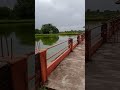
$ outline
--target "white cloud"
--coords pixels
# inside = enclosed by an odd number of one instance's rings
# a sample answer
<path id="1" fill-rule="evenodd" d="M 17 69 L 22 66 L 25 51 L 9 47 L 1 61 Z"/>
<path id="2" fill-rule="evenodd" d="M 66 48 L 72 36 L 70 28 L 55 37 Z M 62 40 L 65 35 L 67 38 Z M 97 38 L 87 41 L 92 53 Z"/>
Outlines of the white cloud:
<path id="1" fill-rule="evenodd" d="M 83 0 L 35 0 L 35 18 L 36 22 L 35 27 L 38 28 L 39 28 L 43 25 L 41 24 L 52 23 L 54 25 L 55 25 L 61 30 L 65 30 L 65 29 L 69 30 L 74 29 L 81 29 L 85 24 L 85 1 Z"/>

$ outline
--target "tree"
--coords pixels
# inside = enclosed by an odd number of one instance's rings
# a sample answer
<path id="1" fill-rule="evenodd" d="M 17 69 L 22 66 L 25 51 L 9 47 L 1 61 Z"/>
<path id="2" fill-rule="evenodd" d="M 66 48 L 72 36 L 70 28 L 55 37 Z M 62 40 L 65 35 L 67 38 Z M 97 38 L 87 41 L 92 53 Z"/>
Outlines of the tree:
<path id="1" fill-rule="evenodd" d="M 40 32 L 40 30 L 39 29 L 35 29 L 35 34 L 39 34 Z"/>
<path id="2" fill-rule="evenodd" d="M 59 33 L 59 31 L 56 27 L 51 24 L 44 24 L 41 29 L 41 32 L 44 34 L 48 34 L 53 33 L 54 34 Z"/>
<path id="3" fill-rule="evenodd" d="M 13 9 L 15 14 L 17 18 L 22 19 L 34 19 L 34 14 L 35 8 L 34 4 L 35 5 L 34 1 L 35 2 L 34 0 L 17 0 L 17 4 L 15 5 L 14 9 Z"/>
<path id="4" fill-rule="evenodd" d="M 86 12 L 88 13 L 91 12 L 90 8 L 89 10 L 88 8 Z"/>
<path id="5" fill-rule="evenodd" d="M 100 10 L 98 9 L 95 11 L 98 13 L 100 13 Z"/>
<path id="6" fill-rule="evenodd" d="M 7 7 L 0 7 L 0 19 L 8 19 L 10 17 L 11 13 L 11 9 Z"/>

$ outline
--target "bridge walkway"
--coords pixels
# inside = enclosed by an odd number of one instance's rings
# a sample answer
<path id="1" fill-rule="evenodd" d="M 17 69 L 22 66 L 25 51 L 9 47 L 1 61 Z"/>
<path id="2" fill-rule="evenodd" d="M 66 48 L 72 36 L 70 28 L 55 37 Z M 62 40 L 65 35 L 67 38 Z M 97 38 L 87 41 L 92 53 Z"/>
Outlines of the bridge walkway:
<path id="1" fill-rule="evenodd" d="M 50 75 L 48 78 L 48 82 L 46 84 L 47 87 L 50 88 L 58 90 L 85 90 L 85 41 L 84 41 L 76 47 L 73 51 L 73 52 L 70 53 L 56 68 Z"/>
<path id="2" fill-rule="evenodd" d="M 106 43 L 102 45 L 92 57 L 92 61 L 91 61 L 87 63 L 86 64 L 86 76 L 85 78 L 87 82 L 86 83 L 86 89 L 91 90 L 120 90 L 120 29 L 119 31 L 115 33 L 116 34 L 112 36 Z M 117 37 L 115 40 L 116 35 Z"/>

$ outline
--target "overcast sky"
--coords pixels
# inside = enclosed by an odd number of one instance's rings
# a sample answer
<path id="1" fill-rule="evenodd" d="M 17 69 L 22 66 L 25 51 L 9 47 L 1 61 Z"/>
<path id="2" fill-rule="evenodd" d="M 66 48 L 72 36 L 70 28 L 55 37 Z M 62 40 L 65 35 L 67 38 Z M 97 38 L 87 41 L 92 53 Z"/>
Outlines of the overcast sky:
<path id="1" fill-rule="evenodd" d="M 13 8 L 16 2 L 16 0 L 0 0 L 0 6 L 6 6 L 12 8 Z"/>
<path id="2" fill-rule="evenodd" d="M 62 31 L 67 30 L 75 29 L 79 30 L 84 28 L 82 27 L 85 26 L 85 0 L 35 0 L 35 23 L 36 21 L 35 26 L 35 28 L 42 28 L 40 27 L 44 24 L 50 23 L 54 25 L 60 30 Z"/>
<path id="3" fill-rule="evenodd" d="M 51 23 L 61 30 L 79 29 L 83 29 L 84 24 L 85 20 L 84 21 L 85 17 L 85 1 L 86 3 L 86 9 L 89 9 L 87 8 L 94 10 L 98 9 L 103 10 L 107 10 L 107 9 L 111 10 L 115 10 L 119 9 L 120 11 L 120 5 L 116 5 L 115 2 L 117 0 L 35 0 L 35 11 L 36 9 L 35 16 L 36 21 L 35 26 L 35 28 L 41 28 L 42 24 Z M 4 6 L 13 7 L 16 1 L 17 0 L 0 0 L 0 6 Z"/>

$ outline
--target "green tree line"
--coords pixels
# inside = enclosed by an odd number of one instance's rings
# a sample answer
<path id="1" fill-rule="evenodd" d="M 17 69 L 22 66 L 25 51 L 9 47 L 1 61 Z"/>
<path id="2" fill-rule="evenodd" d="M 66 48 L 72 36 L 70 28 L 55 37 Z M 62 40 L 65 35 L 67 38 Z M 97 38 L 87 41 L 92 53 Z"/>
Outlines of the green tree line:
<path id="1" fill-rule="evenodd" d="M 59 33 L 59 31 L 56 27 L 51 24 L 46 24 L 42 25 L 42 26 L 40 30 L 38 29 L 35 30 L 35 33 L 38 34 L 55 34 Z"/>
<path id="2" fill-rule="evenodd" d="M 101 19 L 105 20 L 103 19 L 107 20 L 112 18 L 113 17 L 120 15 L 120 11 L 118 10 L 115 11 L 109 10 L 100 11 L 99 9 L 97 10 L 95 10 L 87 9 L 85 13 L 85 16 L 86 20 L 93 19 L 94 19 L 98 20 L 96 19 L 101 20 L 99 19 L 103 20 Z"/>
<path id="3" fill-rule="evenodd" d="M 35 17 L 34 18 L 35 14 L 34 16 L 35 9 L 34 11 L 35 7 L 34 5 L 35 5 L 34 1 L 35 2 L 34 0 L 17 0 L 17 2 L 14 6 L 13 8 L 5 7 L 0 7 L 0 19 L 5 19 L 3 20 L 8 19 L 34 19 Z"/>
<path id="4" fill-rule="evenodd" d="M 66 31 L 62 31 L 60 32 L 56 27 L 51 24 L 45 24 L 43 25 L 42 25 L 41 29 L 36 29 L 35 32 L 37 34 L 58 34 L 56 33 L 65 34 L 72 34 L 84 32 L 81 30 L 76 30 Z"/>

